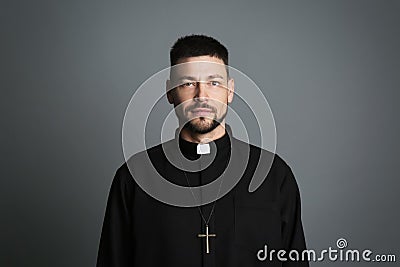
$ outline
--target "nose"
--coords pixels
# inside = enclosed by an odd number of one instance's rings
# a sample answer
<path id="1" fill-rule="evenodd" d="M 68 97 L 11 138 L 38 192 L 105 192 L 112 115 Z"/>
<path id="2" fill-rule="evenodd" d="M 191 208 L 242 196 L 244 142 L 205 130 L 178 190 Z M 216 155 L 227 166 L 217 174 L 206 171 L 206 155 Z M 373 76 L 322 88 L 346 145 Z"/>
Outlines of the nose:
<path id="1" fill-rule="evenodd" d="M 205 82 L 197 82 L 196 85 L 196 92 L 195 96 L 196 98 L 200 98 L 202 100 L 206 100 L 207 96 L 208 98 L 207 90 L 207 86 Z"/>

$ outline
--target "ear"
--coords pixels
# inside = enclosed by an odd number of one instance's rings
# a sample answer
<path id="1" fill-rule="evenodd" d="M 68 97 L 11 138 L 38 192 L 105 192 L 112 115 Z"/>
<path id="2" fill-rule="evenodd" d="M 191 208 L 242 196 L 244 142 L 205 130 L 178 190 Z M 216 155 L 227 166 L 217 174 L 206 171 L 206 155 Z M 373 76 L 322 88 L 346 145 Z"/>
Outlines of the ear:
<path id="1" fill-rule="evenodd" d="M 228 103 L 231 103 L 233 99 L 234 93 L 234 82 L 233 78 L 230 78 L 228 81 Z"/>
<path id="2" fill-rule="evenodd" d="M 171 88 L 170 87 L 170 80 L 168 80 L 170 79 L 166 80 L 166 93 L 168 101 L 171 104 L 175 103 L 174 102 L 173 91 L 172 93 L 173 89 Z"/>

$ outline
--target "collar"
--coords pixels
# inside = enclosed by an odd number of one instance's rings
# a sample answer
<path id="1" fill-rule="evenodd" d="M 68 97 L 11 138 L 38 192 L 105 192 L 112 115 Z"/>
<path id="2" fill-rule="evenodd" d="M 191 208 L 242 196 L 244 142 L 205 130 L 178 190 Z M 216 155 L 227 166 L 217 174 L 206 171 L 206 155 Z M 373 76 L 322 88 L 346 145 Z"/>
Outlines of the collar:
<path id="1" fill-rule="evenodd" d="M 197 159 L 201 156 L 197 153 L 197 147 L 198 143 L 188 141 L 182 138 L 179 133 L 179 127 L 175 132 L 175 138 L 179 138 L 179 147 L 183 155 L 188 158 L 193 159 Z M 231 127 L 227 124 L 225 122 L 225 134 L 221 137 L 210 142 L 214 142 L 216 146 L 218 153 L 219 154 L 223 154 L 229 151 L 230 151 L 231 142 L 232 134 Z"/>

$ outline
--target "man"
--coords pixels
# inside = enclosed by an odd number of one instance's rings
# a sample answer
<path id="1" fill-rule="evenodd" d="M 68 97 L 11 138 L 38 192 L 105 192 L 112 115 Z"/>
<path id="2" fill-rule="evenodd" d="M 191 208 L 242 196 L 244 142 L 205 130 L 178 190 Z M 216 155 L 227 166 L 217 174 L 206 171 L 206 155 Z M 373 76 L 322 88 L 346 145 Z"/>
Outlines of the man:
<path id="1" fill-rule="evenodd" d="M 224 122 L 228 105 L 233 100 L 234 90 L 234 82 L 228 72 L 228 50 L 215 39 L 202 35 L 190 35 L 177 40 L 170 52 L 171 66 L 177 67 L 171 70 L 170 79 L 167 83 L 167 96 L 169 103 L 173 104 L 179 123 L 174 139 L 134 155 L 118 169 L 111 185 L 100 242 L 97 263 L 97 267 L 154 266 L 189 267 L 212 266 L 216 267 L 263 266 L 308 266 L 308 262 L 289 259 L 288 254 L 280 257 L 266 255 L 268 247 L 269 252 L 284 250 L 288 253 L 292 250 L 300 252 L 306 248 L 301 219 L 299 191 L 291 169 L 280 157 L 253 145 L 247 144 L 233 137 L 231 127 Z M 151 186 L 155 181 L 154 173 L 149 170 L 153 168 L 165 179 L 177 185 L 195 187 L 203 186 L 218 181 L 218 190 L 210 191 L 217 194 L 215 201 L 205 201 L 203 193 L 196 194 L 192 191 L 193 203 L 206 203 L 202 205 L 182 206 L 168 204 L 154 198 L 134 178 L 140 178 Z M 250 193 L 248 187 L 259 162 L 265 165 L 264 159 L 271 159 L 272 164 L 262 183 L 256 191 Z M 167 152 L 172 155 L 183 154 L 185 160 L 199 167 L 198 171 L 188 171 L 183 168 L 183 159 L 172 164 L 167 156 Z M 228 193 L 218 198 L 222 185 L 231 182 L 238 173 L 240 179 Z M 242 171 L 234 169 L 240 165 L 245 166 Z M 243 164 L 246 159 L 244 153 L 248 149 L 248 160 Z"/>

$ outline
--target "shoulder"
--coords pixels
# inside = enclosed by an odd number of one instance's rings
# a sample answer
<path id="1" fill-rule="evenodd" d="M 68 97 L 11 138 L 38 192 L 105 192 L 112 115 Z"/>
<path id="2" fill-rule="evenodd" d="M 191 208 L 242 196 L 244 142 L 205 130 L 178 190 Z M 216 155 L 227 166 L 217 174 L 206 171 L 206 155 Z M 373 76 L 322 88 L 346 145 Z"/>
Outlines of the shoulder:
<path id="1" fill-rule="evenodd" d="M 165 157 L 164 150 L 173 145 L 173 139 L 165 142 L 151 147 L 146 149 L 147 150 L 140 151 L 130 156 L 120 165 L 116 171 L 114 180 L 116 180 L 123 183 L 127 183 L 134 182 L 133 176 L 137 173 L 142 173 L 153 166 L 157 165 L 161 163 Z"/>
<path id="2" fill-rule="evenodd" d="M 280 187 L 288 183 L 285 182 L 289 181 L 289 186 L 296 186 L 295 179 L 291 168 L 285 159 L 278 154 L 255 145 L 242 141 L 238 139 L 234 139 L 233 144 L 237 147 L 239 151 L 246 151 L 246 149 L 249 149 L 248 167 L 251 173 L 257 173 L 260 178 L 264 177 L 268 184 L 273 184 L 278 187 Z M 247 158 L 244 154 L 242 158 Z"/>
<path id="3" fill-rule="evenodd" d="M 134 185 L 134 181 L 129 169 L 128 166 L 127 162 L 125 162 L 116 170 L 112 183 L 112 187 L 119 187 L 117 188 L 123 189 Z"/>
<path id="4" fill-rule="evenodd" d="M 266 160 L 270 161 L 272 164 L 271 168 L 273 168 L 277 170 L 278 171 L 283 172 L 290 171 L 290 168 L 286 161 L 278 154 L 276 153 L 260 147 L 253 144 L 248 143 L 238 139 L 234 138 L 233 140 L 233 144 L 237 147 L 239 151 L 246 151 L 245 147 L 249 148 L 250 157 L 256 158 L 260 159 L 258 161 L 262 162 L 264 164 Z"/>
<path id="5" fill-rule="evenodd" d="M 161 155 L 165 155 L 164 150 L 172 148 L 175 144 L 173 139 L 164 142 L 157 145 L 155 145 L 144 150 L 138 152 L 130 156 L 129 157 L 121 167 L 124 165 L 128 164 L 129 166 L 134 163 L 143 162 L 143 160 L 150 158 L 152 159 L 154 157 L 158 157 Z"/>

